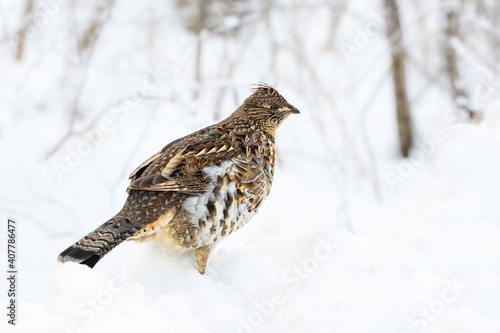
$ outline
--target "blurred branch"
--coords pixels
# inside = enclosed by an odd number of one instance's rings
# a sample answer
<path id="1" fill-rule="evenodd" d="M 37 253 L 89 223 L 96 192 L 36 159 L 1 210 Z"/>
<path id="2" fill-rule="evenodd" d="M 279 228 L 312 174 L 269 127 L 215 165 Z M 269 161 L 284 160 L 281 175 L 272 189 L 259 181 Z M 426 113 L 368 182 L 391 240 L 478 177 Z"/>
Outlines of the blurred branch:
<path id="1" fill-rule="evenodd" d="M 276 66 L 276 61 L 279 45 L 274 34 L 274 30 L 271 23 L 271 11 L 274 4 L 274 0 L 263 1 L 264 6 L 261 14 L 267 30 L 267 38 L 270 44 L 270 54 L 271 58 L 270 71 L 275 74 Z"/>
<path id="2" fill-rule="evenodd" d="M 89 62 L 92 55 L 95 49 L 95 45 L 105 24 L 108 20 L 112 10 L 115 0 L 108 0 L 106 4 L 99 6 L 95 9 L 96 14 L 93 21 L 88 26 L 78 44 L 78 49 L 83 61 L 83 63 L 79 71 L 83 73 L 78 86 L 76 94 L 73 100 L 72 110 L 69 119 L 68 131 L 50 151 L 45 155 L 45 160 L 49 159 L 54 154 L 61 148 L 66 141 L 74 135 L 77 134 L 74 129 L 75 124 L 79 116 L 79 111 L 78 106 L 81 95 L 87 79 Z"/>
<path id="3" fill-rule="evenodd" d="M 89 123 L 87 126 L 80 131 L 71 130 L 66 133 L 45 156 L 44 161 L 52 157 L 71 137 L 79 135 L 86 133 L 96 126 L 98 122 L 104 114 L 112 110 L 117 104 L 117 102 L 113 102 L 100 110 Z M 146 96 L 141 99 L 144 100 L 169 101 L 174 101 L 169 98 L 165 98 L 150 96 Z M 132 101 L 136 98 L 133 96 L 129 96 L 126 98 L 120 99 L 119 103 L 125 103 L 128 101 Z"/>
<path id="4" fill-rule="evenodd" d="M 31 22 L 30 18 L 31 18 L 34 6 L 34 1 L 32 0 L 28 0 L 26 4 L 25 12 L 24 13 L 23 26 L 19 32 L 18 42 L 16 50 L 16 60 L 18 61 L 22 60 L 25 42 L 25 41 L 27 30 Z"/>
<path id="5" fill-rule="evenodd" d="M 222 63 L 226 64 L 222 69 L 219 75 L 219 78 L 225 81 L 229 82 L 237 65 L 243 57 L 246 50 L 252 37 L 252 34 L 248 33 L 243 41 L 239 45 L 237 52 L 231 57 L 228 56 L 229 52 L 225 52 L 225 61 Z M 229 83 L 225 83 L 219 90 L 216 101 L 214 112 L 214 120 L 218 120 L 220 118 L 223 98 L 228 87 L 231 86 Z"/>
<path id="6" fill-rule="evenodd" d="M 95 49 L 95 45 L 100 35 L 104 25 L 108 20 L 113 6 L 116 0 L 108 0 L 107 3 L 101 5 L 96 8 L 94 18 L 84 33 L 78 44 L 78 49 L 83 59 L 83 75 L 78 87 L 78 89 L 75 97 L 73 103 L 72 111 L 69 122 L 70 133 L 73 131 L 74 125 L 79 115 L 78 104 L 87 79 L 89 62 L 92 55 Z"/>
<path id="7" fill-rule="evenodd" d="M 400 153 L 404 157 L 408 157 L 412 144 L 412 130 L 410 108 L 407 96 L 406 88 L 405 59 L 405 54 L 402 42 L 402 34 L 398 8 L 396 0 L 385 0 L 386 9 L 392 14 L 388 16 L 387 25 L 387 34 L 390 42 L 392 54 L 392 63 L 394 87 L 394 93 L 396 105 L 396 115 L 398 126 Z"/>
<path id="8" fill-rule="evenodd" d="M 115 0 L 107 0 L 107 2 L 101 3 L 96 7 L 95 12 L 93 16 L 94 19 L 92 20 L 80 39 L 78 43 L 78 49 L 81 54 L 85 52 L 85 50 L 89 49 L 93 49 L 95 44 L 98 39 L 104 25 L 108 21 L 111 11 L 112 7 L 114 6 Z"/>
<path id="9" fill-rule="evenodd" d="M 337 32 L 342 18 L 347 8 L 347 0 L 339 0 L 337 1 L 328 3 L 331 12 L 330 17 L 330 25 L 328 33 L 327 41 L 324 48 L 325 50 L 329 50 L 333 49 L 334 44 L 336 40 Z"/>
<path id="10" fill-rule="evenodd" d="M 469 95 L 462 84 L 459 83 L 460 79 L 459 71 L 457 61 L 457 57 L 455 49 L 452 44 L 454 40 L 462 39 L 459 33 L 459 16 L 458 9 L 454 6 L 448 6 L 446 14 L 446 25 L 444 33 L 444 38 L 442 50 L 445 61 L 445 69 L 451 92 L 453 102 L 458 106 L 466 111 L 471 119 L 476 118 L 477 113 L 469 107 Z"/>
<path id="11" fill-rule="evenodd" d="M 204 28 L 207 14 L 207 10 L 208 0 L 198 0 L 198 17 L 197 17 L 193 28 L 195 33 L 197 37 L 196 49 L 195 66 L 195 80 L 197 84 L 192 97 L 197 101 L 201 87 L 201 83 L 202 77 L 201 72 L 203 45 L 203 39 L 201 38 L 201 34 Z"/>
<path id="12" fill-rule="evenodd" d="M 367 99 L 367 101 L 361 109 L 360 129 L 363 145 L 365 146 L 366 152 L 368 159 L 368 164 L 371 175 L 372 183 L 375 194 L 376 199 L 380 201 L 381 195 L 380 188 L 378 180 L 378 173 L 377 162 L 367 134 L 368 133 L 367 126 L 367 119 L 368 111 L 380 95 L 380 87 L 382 87 L 385 81 L 388 77 L 390 73 L 392 68 L 388 68 L 385 72 L 380 78 L 372 92 Z"/>
<path id="13" fill-rule="evenodd" d="M 309 75 L 311 79 L 310 81 L 315 87 L 314 91 L 319 97 L 320 95 L 331 105 L 331 114 L 338 124 L 340 134 L 345 143 L 345 147 L 348 147 L 351 142 L 345 124 L 345 120 L 334 110 L 335 101 L 330 90 L 322 82 L 318 71 L 320 68 L 310 63 L 304 47 L 305 41 L 309 36 L 307 32 L 301 27 L 294 23 L 299 21 L 298 12 L 300 10 L 299 6 L 295 6 L 292 14 L 297 16 L 293 19 L 289 29 L 292 39 L 291 50 L 298 64 L 297 68 L 303 68 Z M 318 116 L 318 114 L 313 114 L 313 119 L 319 135 L 326 149 L 328 169 L 332 172 L 338 171 L 339 175 L 332 177 L 340 199 L 340 206 L 345 218 L 345 227 L 351 234 L 355 232 L 351 221 L 348 202 L 346 192 L 348 177 L 344 177 L 347 171 L 347 160 L 337 157 L 337 153 L 328 134 L 332 131 L 327 129 L 325 121 Z M 359 161 L 355 149 L 346 149 L 345 151 L 359 166 Z M 305 95 L 307 94 L 302 84 L 299 84 L 297 88 Z"/>

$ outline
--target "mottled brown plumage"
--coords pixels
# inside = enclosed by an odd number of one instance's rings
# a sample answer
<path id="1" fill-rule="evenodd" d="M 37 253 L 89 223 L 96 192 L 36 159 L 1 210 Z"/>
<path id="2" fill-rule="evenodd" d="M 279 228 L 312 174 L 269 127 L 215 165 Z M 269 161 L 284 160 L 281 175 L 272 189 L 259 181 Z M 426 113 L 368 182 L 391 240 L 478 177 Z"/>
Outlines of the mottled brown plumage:
<path id="1" fill-rule="evenodd" d="M 124 240 L 155 241 L 163 246 L 181 252 L 194 249 L 197 261 L 196 267 L 203 275 L 211 249 L 221 240 L 248 222 L 258 210 L 270 191 L 274 173 L 275 156 L 274 141 L 276 129 L 291 114 L 300 112 L 291 105 L 271 86 L 259 83 L 253 90 L 253 94 L 225 120 L 174 141 L 140 165 L 130 176 L 129 195 L 123 208 L 112 218 L 61 253 L 58 259 L 63 262 L 74 261 L 93 267 L 102 257 Z"/>

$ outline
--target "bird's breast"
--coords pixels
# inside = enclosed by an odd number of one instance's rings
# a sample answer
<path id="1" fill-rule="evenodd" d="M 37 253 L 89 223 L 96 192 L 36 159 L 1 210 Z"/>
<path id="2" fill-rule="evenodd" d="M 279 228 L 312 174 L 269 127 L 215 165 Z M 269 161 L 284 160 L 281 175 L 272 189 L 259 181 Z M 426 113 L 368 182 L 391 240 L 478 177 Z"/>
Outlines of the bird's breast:
<path id="1" fill-rule="evenodd" d="M 260 167 L 249 168 L 252 162 L 240 160 L 222 162 L 218 167 L 213 165 L 203 170 L 212 181 L 203 194 L 188 197 L 182 204 L 182 208 L 187 214 L 187 220 L 192 227 L 197 228 L 196 232 L 183 235 L 183 241 L 192 242 L 196 247 L 209 245 L 215 243 L 245 225 L 255 214 L 269 193 L 271 181 L 267 172 Z"/>

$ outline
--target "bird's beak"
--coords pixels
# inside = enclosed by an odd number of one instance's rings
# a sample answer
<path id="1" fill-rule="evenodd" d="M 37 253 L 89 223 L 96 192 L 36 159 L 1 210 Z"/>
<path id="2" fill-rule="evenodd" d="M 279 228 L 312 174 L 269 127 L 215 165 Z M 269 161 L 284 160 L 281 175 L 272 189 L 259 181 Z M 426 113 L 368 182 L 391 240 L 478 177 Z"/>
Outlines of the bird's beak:
<path id="1" fill-rule="evenodd" d="M 300 111 L 296 108 L 291 109 L 293 110 L 288 111 L 289 114 L 300 114 Z"/>

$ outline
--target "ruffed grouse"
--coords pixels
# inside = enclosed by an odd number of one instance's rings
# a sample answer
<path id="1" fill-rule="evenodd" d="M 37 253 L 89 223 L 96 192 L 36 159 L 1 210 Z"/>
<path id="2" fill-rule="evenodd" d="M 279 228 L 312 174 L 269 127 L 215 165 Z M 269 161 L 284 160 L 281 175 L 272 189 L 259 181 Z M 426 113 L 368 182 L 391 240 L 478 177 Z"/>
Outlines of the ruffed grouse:
<path id="1" fill-rule="evenodd" d="M 129 195 L 122 209 L 112 218 L 61 253 L 58 258 L 62 262 L 73 261 L 93 267 L 99 260 L 116 246 L 125 240 L 154 241 L 167 248 L 182 252 L 194 249 L 196 258 L 196 269 L 204 274 L 210 251 L 223 239 L 247 223 L 256 213 L 270 191 L 274 174 L 275 156 L 274 140 L 276 130 L 289 115 L 301 113 L 289 103 L 273 88 L 265 84 L 259 84 L 241 106 L 223 121 L 173 141 L 138 167 L 130 176 L 131 182 L 127 190 Z"/>

